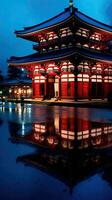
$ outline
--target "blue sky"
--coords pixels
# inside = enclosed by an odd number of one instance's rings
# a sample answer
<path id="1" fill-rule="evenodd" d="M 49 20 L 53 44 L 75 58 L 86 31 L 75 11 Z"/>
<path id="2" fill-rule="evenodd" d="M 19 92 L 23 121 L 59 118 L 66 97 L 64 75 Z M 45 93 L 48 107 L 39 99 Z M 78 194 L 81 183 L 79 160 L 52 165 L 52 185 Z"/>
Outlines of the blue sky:
<path id="1" fill-rule="evenodd" d="M 59 13 L 65 9 L 68 5 L 69 0 L 16 0 L 4 0 L 1 2 L 0 11 L 0 68 L 5 74 L 7 70 L 7 65 L 6 60 L 11 56 L 22 56 L 33 53 L 32 46 L 32 42 L 27 41 L 16 37 L 14 33 L 15 30 L 19 30 L 23 29 L 24 26 L 31 26 L 39 23 Z M 107 24 L 112 25 L 112 0 L 74 0 L 74 3 L 77 8 L 82 12 L 89 16 L 102 22 Z"/>

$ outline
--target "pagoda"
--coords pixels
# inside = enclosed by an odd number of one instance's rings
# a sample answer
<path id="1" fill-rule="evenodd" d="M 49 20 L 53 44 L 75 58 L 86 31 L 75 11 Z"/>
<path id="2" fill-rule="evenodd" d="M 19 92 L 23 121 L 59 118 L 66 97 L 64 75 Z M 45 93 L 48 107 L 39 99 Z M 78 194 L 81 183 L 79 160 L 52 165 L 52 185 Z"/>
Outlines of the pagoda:
<path id="1" fill-rule="evenodd" d="M 16 36 L 37 43 L 32 47 L 37 53 L 23 57 L 11 57 L 8 61 L 8 65 L 11 67 L 19 67 L 24 69 L 28 71 L 29 76 L 32 80 L 33 98 L 40 99 L 52 99 L 56 100 L 61 99 L 70 99 L 74 100 L 87 99 L 89 100 L 94 99 L 103 99 L 107 98 L 112 91 L 112 53 L 111 49 L 112 43 L 112 27 L 97 21 L 87 16 L 79 11 L 73 6 L 73 2 L 74 1 L 70 0 L 69 7 L 59 14 L 48 20 L 42 23 L 29 27 L 25 27 L 24 30 L 15 31 Z"/>

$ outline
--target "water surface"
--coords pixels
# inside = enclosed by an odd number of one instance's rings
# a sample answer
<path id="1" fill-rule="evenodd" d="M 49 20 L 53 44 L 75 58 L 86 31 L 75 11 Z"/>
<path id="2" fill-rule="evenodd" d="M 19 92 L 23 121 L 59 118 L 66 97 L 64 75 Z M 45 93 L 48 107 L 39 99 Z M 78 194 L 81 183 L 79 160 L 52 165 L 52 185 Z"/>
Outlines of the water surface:
<path id="1" fill-rule="evenodd" d="M 29 200 L 45 200 L 52 199 L 56 200 L 60 199 L 67 200 L 90 200 L 112 200 L 112 174 L 111 170 L 112 166 L 112 152 L 111 148 L 112 144 L 112 111 L 108 109 L 81 108 L 52 106 L 38 105 L 31 105 L 29 104 L 22 106 L 20 104 L 4 103 L 0 105 L 0 181 L 0 199 L 2 200 L 6 199 L 11 200 L 15 199 L 20 200 L 26 199 Z"/>

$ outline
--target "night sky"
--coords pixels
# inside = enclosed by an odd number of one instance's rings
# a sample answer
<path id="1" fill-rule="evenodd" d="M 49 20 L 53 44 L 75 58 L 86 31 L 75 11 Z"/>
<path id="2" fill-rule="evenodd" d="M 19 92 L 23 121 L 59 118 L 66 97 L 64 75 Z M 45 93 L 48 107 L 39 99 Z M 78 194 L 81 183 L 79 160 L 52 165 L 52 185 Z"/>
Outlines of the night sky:
<path id="1" fill-rule="evenodd" d="M 17 39 L 13 31 L 23 29 L 23 27 L 30 26 L 37 24 L 50 18 L 58 14 L 64 10 L 68 5 L 69 0 L 4 0 L 1 2 L 0 11 L 0 69 L 2 70 L 5 75 L 7 70 L 7 65 L 6 60 L 11 56 L 22 56 L 33 53 L 32 46 L 32 42 L 18 38 Z M 91 17 L 100 21 L 107 24 L 112 25 L 112 0 L 74 0 L 75 5 L 78 9 L 80 11 Z"/>

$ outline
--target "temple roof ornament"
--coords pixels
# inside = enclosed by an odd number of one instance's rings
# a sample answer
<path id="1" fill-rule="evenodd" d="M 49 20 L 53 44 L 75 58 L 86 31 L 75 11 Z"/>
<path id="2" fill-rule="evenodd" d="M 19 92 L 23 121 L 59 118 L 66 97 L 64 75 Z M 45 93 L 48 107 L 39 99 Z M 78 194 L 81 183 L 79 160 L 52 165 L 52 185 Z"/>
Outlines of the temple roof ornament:
<path id="1" fill-rule="evenodd" d="M 69 6 L 72 7 L 73 7 L 73 0 L 69 0 Z"/>
<path id="2" fill-rule="evenodd" d="M 69 2 L 70 12 L 73 13 L 73 0 L 69 0 Z"/>

